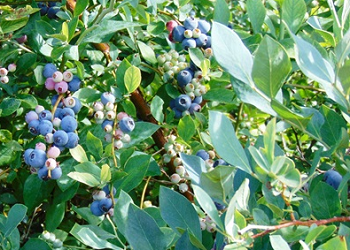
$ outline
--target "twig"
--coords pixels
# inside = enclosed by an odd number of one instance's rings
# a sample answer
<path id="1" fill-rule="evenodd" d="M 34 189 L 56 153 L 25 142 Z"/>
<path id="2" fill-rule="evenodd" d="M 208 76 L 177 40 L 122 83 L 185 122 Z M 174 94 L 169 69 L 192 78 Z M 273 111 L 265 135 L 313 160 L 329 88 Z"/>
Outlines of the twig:
<path id="1" fill-rule="evenodd" d="M 151 177 L 150 175 L 147 179 L 147 180 L 143 189 L 140 203 L 140 207 L 142 210 L 143 206 L 144 200 L 147 188 L 148 185 L 151 178 Z"/>
<path id="2" fill-rule="evenodd" d="M 0 172 L 0 177 L 12 169 L 10 168 L 5 169 L 4 171 Z"/>
<path id="3" fill-rule="evenodd" d="M 244 104 L 242 101 L 239 106 L 239 108 L 237 116 L 235 126 L 235 130 L 237 136 L 237 133 L 239 126 L 243 110 Z"/>

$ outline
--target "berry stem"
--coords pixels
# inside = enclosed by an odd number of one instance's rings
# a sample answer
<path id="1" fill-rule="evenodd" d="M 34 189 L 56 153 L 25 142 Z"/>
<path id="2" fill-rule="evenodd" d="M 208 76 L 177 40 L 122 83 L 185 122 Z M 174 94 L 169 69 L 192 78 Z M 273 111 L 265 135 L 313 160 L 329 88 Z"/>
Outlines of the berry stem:
<path id="1" fill-rule="evenodd" d="M 59 94 L 59 95 L 54 106 L 53 107 L 51 112 L 52 114 L 52 120 L 53 122 L 55 112 L 59 104 L 63 97 L 63 94 Z"/>
<path id="2" fill-rule="evenodd" d="M 112 134 L 113 132 L 112 141 L 111 140 L 112 145 L 111 152 L 113 157 L 114 167 L 117 168 L 118 166 L 117 159 L 116 159 L 114 143 L 115 141 L 114 132 L 115 132 L 118 121 L 117 116 L 116 116 L 114 120 Z M 115 115 L 117 112 L 117 103 L 114 108 Z M 113 203 L 114 205 L 114 202 Z"/>
<path id="3" fill-rule="evenodd" d="M 148 185 L 150 180 L 151 180 L 151 176 L 149 176 L 146 181 L 145 185 L 143 189 L 140 203 L 140 207 L 142 210 L 143 206 L 144 200 L 147 188 Z"/>
<path id="4" fill-rule="evenodd" d="M 120 239 L 118 235 L 117 231 L 114 224 L 109 215 L 110 214 L 106 214 L 106 217 L 110 224 L 113 230 L 114 234 L 116 238 L 123 247 L 123 249 L 127 249 L 127 248 Z"/>

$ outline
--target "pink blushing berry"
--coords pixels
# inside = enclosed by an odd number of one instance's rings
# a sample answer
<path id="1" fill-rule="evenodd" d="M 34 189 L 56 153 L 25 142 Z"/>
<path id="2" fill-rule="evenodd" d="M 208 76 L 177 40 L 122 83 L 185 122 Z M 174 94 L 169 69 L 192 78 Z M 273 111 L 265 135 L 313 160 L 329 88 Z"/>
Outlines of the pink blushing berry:
<path id="1" fill-rule="evenodd" d="M 57 117 L 55 117 L 52 122 L 53 126 L 57 128 L 60 127 L 61 121 L 62 120 Z"/>
<path id="2" fill-rule="evenodd" d="M 117 115 L 117 118 L 120 122 L 124 117 L 128 117 L 128 114 L 124 112 L 119 112 Z"/>
<path id="3" fill-rule="evenodd" d="M 124 135 L 124 134 L 120 129 L 116 129 L 114 135 L 115 138 L 117 139 L 121 139 Z"/>
<path id="4" fill-rule="evenodd" d="M 69 97 L 65 98 L 63 102 L 65 106 L 66 107 L 71 108 L 75 106 L 76 102 L 74 98 L 72 97 Z"/>
<path id="5" fill-rule="evenodd" d="M 54 81 L 58 83 L 62 81 L 63 79 L 63 74 L 59 71 L 57 71 L 53 73 L 52 77 Z"/>
<path id="6" fill-rule="evenodd" d="M 8 71 L 10 72 L 12 72 L 16 71 L 16 64 L 13 63 L 8 65 Z"/>
<path id="7" fill-rule="evenodd" d="M 40 142 L 38 142 L 37 144 L 36 142 L 35 149 L 37 149 L 45 151 L 46 149 L 46 145 L 44 143 Z"/>
<path id="8" fill-rule="evenodd" d="M 61 94 L 67 92 L 68 88 L 68 86 L 67 82 L 63 81 L 62 81 L 58 83 L 56 83 L 55 88 L 56 92 L 59 94 Z"/>
<path id="9" fill-rule="evenodd" d="M 48 158 L 45 163 L 45 167 L 46 166 L 48 170 L 54 170 L 52 169 L 56 168 L 57 164 L 56 160 L 52 158 Z"/>
<path id="10" fill-rule="evenodd" d="M 8 70 L 5 68 L 0 68 L 0 76 L 3 77 L 7 75 L 8 74 Z"/>
<path id="11" fill-rule="evenodd" d="M 47 90 L 54 90 L 55 88 L 55 86 L 56 82 L 52 79 L 54 78 L 47 78 L 45 82 L 45 86 Z"/>
<path id="12" fill-rule="evenodd" d="M 47 135 L 46 133 L 45 140 L 46 142 L 50 144 L 52 144 L 54 140 L 53 138 L 53 134 L 52 133 L 48 133 Z"/>
<path id="13" fill-rule="evenodd" d="M 35 112 L 38 114 L 42 112 L 42 111 L 46 109 L 41 105 L 37 105 L 35 109 Z"/>
<path id="14" fill-rule="evenodd" d="M 96 110 L 96 112 L 99 111 L 103 111 L 104 107 L 104 106 L 102 102 L 95 102 L 93 106 L 95 112 Z"/>
<path id="15" fill-rule="evenodd" d="M 173 32 L 172 31 L 178 24 L 175 20 L 171 20 L 166 23 L 166 27 L 169 32 Z"/>
<path id="16" fill-rule="evenodd" d="M 9 80 L 8 76 L 1 76 L 0 78 L 0 82 L 4 84 L 6 84 L 10 81 Z"/>
<path id="17" fill-rule="evenodd" d="M 55 158 L 54 159 L 58 157 L 60 154 L 60 149 L 58 147 L 54 146 L 53 146 L 49 148 L 47 152 L 47 157 L 51 158 Z"/>

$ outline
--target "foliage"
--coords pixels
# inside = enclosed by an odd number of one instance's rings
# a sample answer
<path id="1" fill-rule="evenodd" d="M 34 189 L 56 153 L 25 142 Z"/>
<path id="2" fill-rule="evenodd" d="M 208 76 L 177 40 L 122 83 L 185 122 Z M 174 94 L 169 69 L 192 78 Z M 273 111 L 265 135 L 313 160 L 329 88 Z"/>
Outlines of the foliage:
<path id="1" fill-rule="evenodd" d="M 53 7 L 54 13 L 44 12 L 41 5 L 35 1 L 0 1 L 0 68 L 9 68 L 1 74 L 0 93 L 0 249 L 216 249 L 317 249 L 321 250 L 348 249 L 350 245 L 349 181 L 350 177 L 349 138 L 350 96 L 350 1 L 271 0 L 225 1 L 204 1 L 192 0 L 168 1 L 62 0 Z M 36 170 L 26 165 L 23 155 L 26 150 L 46 141 L 43 135 L 33 136 L 26 122 L 26 114 L 40 106 L 55 113 L 60 101 L 70 96 L 77 98 L 83 106 L 77 115 L 79 146 L 64 150 L 57 159 L 63 175 L 56 181 L 48 175 L 48 180 L 38 179 Z M 210 21 L 211 28 L 203 45 L 190 48 L 172 40 L 172 25 L 188 24 L 190 17 Z M 122 126 L 120 117 L 114 119 L 113 131 L 118 127 L 130 130 L 122 135 L 105 133 L 107 129 L 99 124 L 96 105 L 106 91 L 115 97 L 114 114 L 126 115 L 136 121 L 131 130 Z M 58 100 L 51 103 L 54 93 L 45 88 L 45 65 L 50 62 L 62 72 L 67 70 L 83 81 L 76 92 L 60 93 Z M 91 205 L 101 190 L 114 190 L 103 195 L 111 200 L 112 208 L 96 216 Z M 193 69 L 190 85 L 180 86 L 184 80 L 177 77 L 180 71 L 189 68 Z M 331 169 L 341 176 L 335 181 L 335 176 L 324 178 L 324 173 Z M 181 99 L 186 94 L 193 100 Z"/>

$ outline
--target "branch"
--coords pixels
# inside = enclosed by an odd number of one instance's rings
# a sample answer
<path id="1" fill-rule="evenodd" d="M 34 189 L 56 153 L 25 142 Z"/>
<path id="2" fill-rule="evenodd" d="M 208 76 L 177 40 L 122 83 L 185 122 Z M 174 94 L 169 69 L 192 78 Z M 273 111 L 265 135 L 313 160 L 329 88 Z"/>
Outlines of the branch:
<path id="1" fill-rule="evenodd" d="M 239 231 L 239 234 L 242 235 L 251 230 L 257 229 L 258 230 L 266 230 L 263 232 L 259 233 L 252 236 L 253 239 L 264 236 L 265 235 L 272 231 L 275 231 L 284 228 L 292 226 L 305 226 L 309 227 L 313 225 L 314 224 L 318 226 L 321 225 L 325 225 L 330 223 L 339 222 L 349 222 L 350 220 L 350 216 L 346 217 L 338 217 L 327 219 L 318 220 L 314 221 L 315 220 L 304 221 L 300 221 L 298 220 L 285 223 L 279 225 L 271 226 L 257 225 L 253 225 L 251 224 Z"/>

